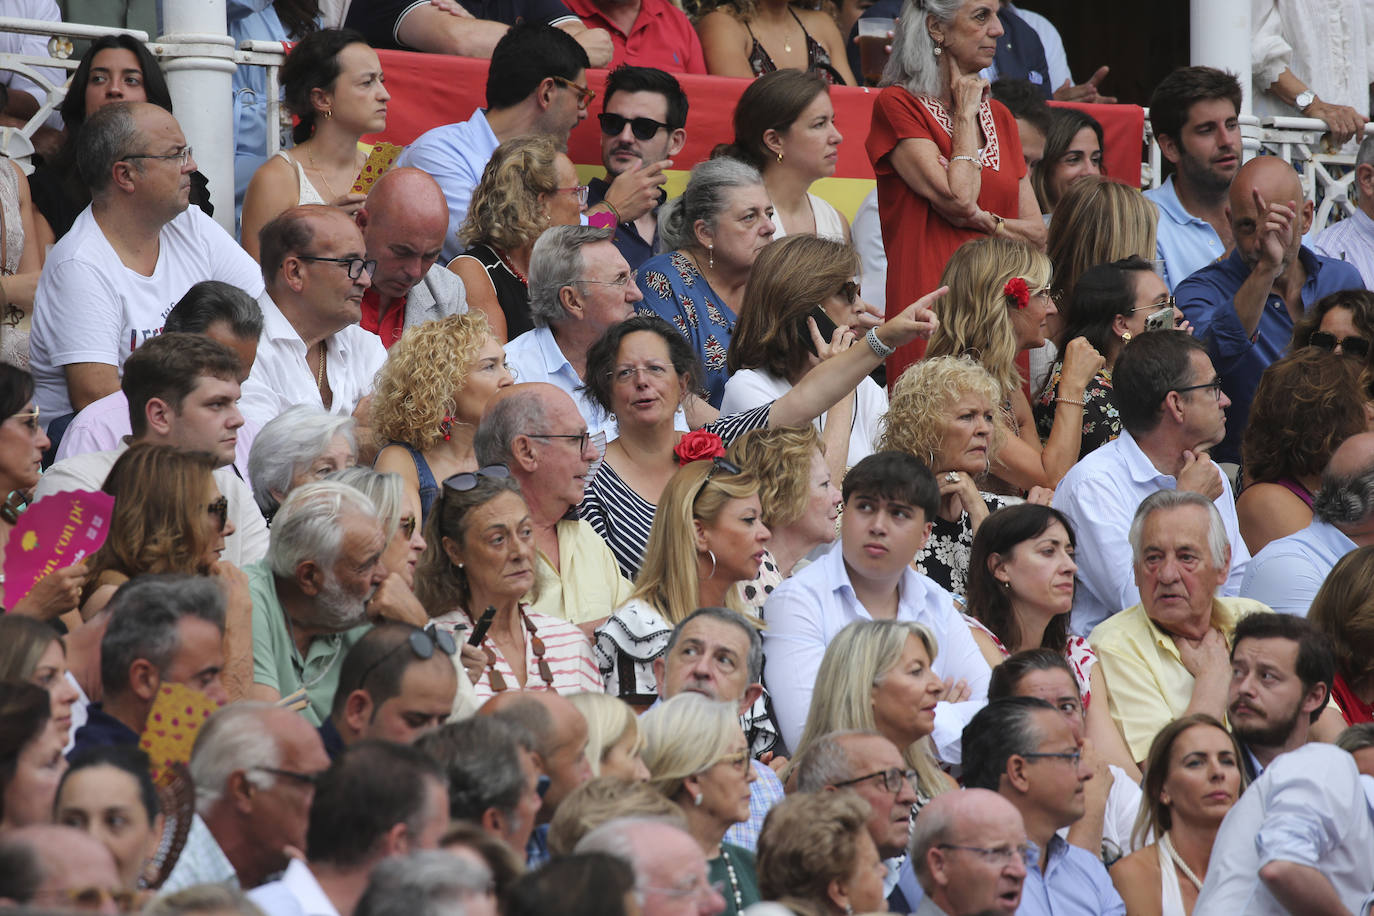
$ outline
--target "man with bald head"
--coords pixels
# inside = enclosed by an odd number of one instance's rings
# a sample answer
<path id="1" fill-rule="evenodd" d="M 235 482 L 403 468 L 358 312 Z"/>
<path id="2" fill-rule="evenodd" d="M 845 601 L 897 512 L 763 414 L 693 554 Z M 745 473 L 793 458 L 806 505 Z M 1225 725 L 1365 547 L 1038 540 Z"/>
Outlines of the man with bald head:
<path id="1" fill-rule="evenodd" d="M 1226 436 L 1213 454 L 1216 461 L 1240 463 L 1240 445 L 1248 418 L 1249 407 L 1263 371 L 1289 347 L 1294 323 L 1321 297 L 1340 290 L 1365 288 L 1357 269 L 1348 263 L 1316 254 L 1302 244 L 1302 236 L 1311 227 L 1314 204 L 1303 199 L 1300 180 L 1292 165 L 1277 157 L 1259 156 L 1242 165 L 1230 187 L 1227 213 L 1236 243 L 1230 256 L 1197 271 L 1175 287 L 1177 303 L 1193 326 L 1193 334 L 1206 341 L 1215 367 L 1223 381 L 1223 391 L 1231 401 Z"/>
<path id="2" fill-rule="evenodd" d="M 528 864 L 533 868 L 548 859 L 547 839 L 548 825 L 563 800 L 575 789 L 593 777 L 586 754 L 589 732 L 586 719 L 570 701 L 551 690 L 507 690 L 496 694 L 479 709 L 478 716 L 494 716 L 516 722 L 529 731 L 534 740 L 534 761 L 547 781 L 541 780 L 543 802 L 537 817 L 537 826 L 530 838 L 527 853 Z"/>
<path id="3" fill-rule="evenodd" d="M 1018 808 L 1000 794 L 986 789 L 973 788 L 943 793 L 922 808 L 911 837 L 910 856 L 925 897 L 913 916 L 984 916 L 1016 913 L 1026 873 L 1027 838 L 1022 815 Z"/>
<path id="4" fill-rule="evenodd" d="M 585 521 L 567 516 L 580 502 L 592 465 L 601 459 L 585 421 L 568 392 L 549 383 L 524 383 L 500 389 L 488 402 L 474 438 L 474 449 L 479 466 L 504 464 L 521 487 L 535 531 L 536 582 L 530 598 L 530 610 L 565 619 L 584 628 L 588 633 L 629 597 L 633 585 L 622 576 L 607 544 Z M 607 242 L 611 255 L 620 256 Z"/>
<path id="5" fill-rule="evenodd" d="M 345 211 L 327 205 L 305 205 L 288 209 L 260 231 L 260 263 L 267 290 L 261 301 L 264 325 L 256 361 L 242 389 L 241 411 L 262 426 L 293 405 L 307 404 L 337 415 L 354 415 L 361 427 L 367 427 L 365 398 L 371 393 L 374 376 L 385 360 L 386 351 L 377 336 L 360 328 L 362 296 L 370 286 L 377 261 L 368 259 L 362 233 Z M 366 441 L 367 435 L 360 429 L 359 441 Z"/>
<path id="6" fill-rule="evenodd" d="M 362 232 L 368 259 L 377 262 L 370 289 L 365 290 L 361 303 L 361 327 L 378 335 L 388 349 L 408 327 L 467 311 L 465 288 L 460 278 L 437 262 L 448 227 L 449 211 L 443 193 L 435 179 L 419 168 L 394 168 L 377 180 L 354 218 Z"/>
<path id="7" fill-rule="evenodd" d="M 1333 454 L 1323 474 L 1321 486 L 1313 502 L 1313 520 L 1309 526 L 1288 536 L 1272 541 L 1251 559 L 1241 586 L 1241 596 L 1261 601 L 1276 611 L 1306 616 L 1313 600 L 1330 571 L 1344 555 L 1360 547 L 1374 545 L 1374 433 L 1363 433 L 1346 440 Z"/>
<path id="8" fill-rule="evenodd" d="M 81 911 L 114 914 L 124 909 L 117 902 L 132 906 L 132 889 L 122 887 L 113 855 L 107 847 L 91 833 L 70 826 L 36 825 L 9 831 L 0 840 L 0 909 L 22 904 L 53 911 Z"/>
<path id="9" fill-rule="evenodd" d="M 76 165 L 92 201 L 48 255 L 36 291 L 30 353 L 36 400 L 46 422 L 66 415 L 118 390 L 124 362 L 136 346 L 161 333 L 169 311 L 194 284 L 204 280 L 221 280 L 257 296 L 263 291 L 262 279 L 250 257 L 202 209 L 188 206 L 191 177 L 197 165 L 181 128 L 169 112 L 151 103 L 108 104 L 87 119 L 77 140 Z"/>

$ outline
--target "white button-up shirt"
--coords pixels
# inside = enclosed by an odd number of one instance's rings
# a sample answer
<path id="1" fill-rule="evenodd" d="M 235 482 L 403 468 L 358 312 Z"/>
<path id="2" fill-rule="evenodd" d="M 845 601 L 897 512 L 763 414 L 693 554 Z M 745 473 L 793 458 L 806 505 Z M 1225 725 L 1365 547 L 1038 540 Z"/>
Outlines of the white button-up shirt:
<path id="1" fill-rule="evenodd" d="M 1348 911 L 1360 914 L 1374 884 L 1374 779 L 1360 775 L 1352 755 L 1331 745 L 1313 742 L 1277 757 L 1246 791 L 1227 814 L 1215 839 L 1204 885 L 1193 911 L 1199 914 L 1243 913 L 1247 916 L 1288 916 L 1290 911 L 1278 902 L 1257 874 L 1262 866 L 1278 860 L 1316 868 L 1330 881 Z"/>
<path id="2" fill-rule="evenodd" d="M 306 864 L 298 859 L 292 859 L 281 879 L 262 885 L 247 892 L 247 897 L 268 916 L 340 916 L 336 908 L 325 893 Z"/>
<path id="3" fill-rule="evenodd" d="M 1130 434 L 1125 431 L 1116 439 L 1100 447 L 1071 468 L 1055 491 L 1053 506 L 1065 514 L 1074 525 L 1078 547 L 1077 558 L 1079 587 L 1076 591 L 1071 619 L 1073 633 L 1086 637 L 1096 625 L 1109 616 L 1139 603 L 1128 533 L 1137 508 L 1146 497 L 1161 489 L 1177 489 L 1177 478 L 1158 471 Z M 1213 469 L 1222 477 L 1223 493 L 1214 502 L 1223 520 L 1232 551 L 1229 577 L 1218 590 L 1218 596 L 1237 597 L 1251 556 L 1239 531 L 1231 482 L 1213 462 Z"/>
<path id="4" fill-rule="evenodd" d="M 763 614 L 769 625 L 763 632 L 766 658 L 765 678 L 785 742 L 796 748 L 804 729 L 817 673 L 829 642 L 850 622 L 874 619 L 857 597 L 845 568 L 841 543 L 835 543 L 823 556 L 779 585 L 769 597 Z M 897 620 L 921 623 L 934 634 L 939 651 L 931 666 L 940 677 L 966 680 L 971 698 L 959 704 L 938 703 L 932 736 L 941 761 L 959 764 L 962 730 L 975 713 L 985 705 L 990 670 L 961 615 L 955 610 L 952 596 L 926 577 L 908 568 L 900 581 Z"/>
<path id="5" fill-rule="evenodd" d="M 1374 288 L 1374 221 L 1361 210 L 1356 210 L 1354 214 L 1329 226 L 1318 235 L 1311 247 L 1320 254 L 1349 262 L 1358 269 L 1367 288 Z"/>
<path id="6" fill-rule="evenodd" d="M 243 386 L 239 408 L 246 418 L 262 427 L 291 406 L 306 404 L 325 409 L 316 377 L 311 373 L 306 360 L 307 346 L 268 294 L 264 293 L 258 300 L 264 314 L 264 325 L 254 366 Z M 351 324 L 326 339 L 326 377 L 333 396 L 329 412 L 336 415 L 349 416 L 362 399 L 372 392 L 374 377 L 386 359 L 386 349 L 377 335 Z"/>
<path id="7" fill-rule="evenodd" d="M 1315 518 L 1309 526 L 1291 535 L 1272 541 L 1251 559 L 1241 586 L 1241 596 L 1257 600 L 1277 611 L 1306 617 L 1312 601 L 1331 569 L 1347 553 L 1356 549 L 1357 545 L 1335 526 Z"/>

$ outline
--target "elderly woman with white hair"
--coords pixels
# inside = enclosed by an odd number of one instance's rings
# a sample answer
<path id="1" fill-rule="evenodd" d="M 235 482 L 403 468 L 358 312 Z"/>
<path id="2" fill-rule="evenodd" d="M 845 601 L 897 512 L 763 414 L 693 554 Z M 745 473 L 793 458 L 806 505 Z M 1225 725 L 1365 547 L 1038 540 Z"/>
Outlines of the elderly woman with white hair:
<path id="1" fill-rule="evenodd" d="M 288 409 L 262 427 L 255 439 L 250 453 L 248 471 L 256 502 L 264 517 L 270 523 L 279 506 L 294 488 L 308 482 L 321 480 L 331 473 L 357 464 L 357 444 L 354 418 L 334 415 L 308 405 L 298 405 Z"/>
<path id="2" fill-rule="evenodd" d="M 722 841 L 728 828 L 750 818 L 751 785 L 755 779 L 746 738 L 740 726 L 737 709 L 731 704 L 719 702 L 694 692 L 684 692 L 652 708 L 640 718 L 640 728 L 645 740 L 643 758 L 650 771 L 650 785 L 682 808 L 689 831 L 707 859 L 710 882 L 722 888 L 728 916 L 733 916 L 761 899 L 756 876 L 754 855 L 747 850 Z"/>
<path id="3" fill-rule="evenodd" d="M 886 299 L 889 314 L 939 284 L 944 266 L 956 249 L 969 240 L 993 235 L 1023 240 L 1042 249 L 1047 235 L 1024 162 L 1016 121 L 1002 104 L 988 97 L 988 83 L 978 73 L 991 64 L 1001 28 L 996 5 L 983 0 L 923 0 L 900 18 L 866 144 L 875 171 L 884 246 L 910 254 L 889 262 Z M 923 352 L 909 346 L 888 360 L 888 378 L 894 379 Z"/>

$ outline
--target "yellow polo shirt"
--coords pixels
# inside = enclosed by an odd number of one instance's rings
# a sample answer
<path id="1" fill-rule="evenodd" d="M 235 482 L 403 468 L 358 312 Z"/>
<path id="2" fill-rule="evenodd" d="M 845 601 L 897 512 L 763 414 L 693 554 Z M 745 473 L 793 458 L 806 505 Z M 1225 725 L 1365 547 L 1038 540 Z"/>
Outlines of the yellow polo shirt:
<path id="1" fill-rule="evenodd" d="M 536 578 L 533 590 L 523 599 L 529 603 L 529 610 L 555 617 L 577 624 L 606 617 L 628 600 L 633 587 L 631 582 L 621 575 L 613 554 L 607 544 L 585 520 L 564 520 L 556 524 L 560 567 L 556 570 L 542 551 L 537 552 L 535 567 Z"/>
<path id="2" fill-rule="evenodd" d="M 1179 651 L 1172 637 L 1149 619 L 1142 604 L 1137 604 L 1108 618 L 1094 628 L 1089 635 L 1089 644 L 1096 653 L 1107 683 L 1110 713 L 1122 733 L 1134 759 L 1144 761 L 1154 737 L 1163 726 L 1182 715 L 1189 705 L 1195 680 L 1183 665 Z M 1211 623 L 1230 642 L 1237 621 L 1252 613 L 1274 611 L 1260 602 L 1242 598 L 1214 598 Z"/>

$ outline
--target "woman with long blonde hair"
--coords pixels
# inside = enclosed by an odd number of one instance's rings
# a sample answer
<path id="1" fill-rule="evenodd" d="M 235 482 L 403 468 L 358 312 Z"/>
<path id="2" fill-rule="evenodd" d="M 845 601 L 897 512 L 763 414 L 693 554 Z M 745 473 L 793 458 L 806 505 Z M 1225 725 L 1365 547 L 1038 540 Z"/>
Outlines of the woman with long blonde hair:
<path id="1" fill-rule="evenodd" d="M 1047 257 L 1026 243 L 991 237 L 966 243 L 953 254 L 945 268 L 941 283 L 950 287 L 948 306 L 942 310 L 942 323 L 932 336 L 927 356 L 969 355 L 981 364 L 1000 385 L 1000 407 L 1013 433 L 993 467 L 994 474 L 1016 489 L 1055 486 L 1077 459 L 1081 442 L 1084 389 L 1103 363 L 1103 358 L 1084 338 L 1076 338 L 1066 347 L 1065 365 L 1056 396 L 1057 410 L 1053 431 L 1042 447 L 1015 360 L 1019 352 L 1042 346 L 1046 339 L 1046 321 L 1057 312 L 1051 281 L 1052 265 Z"/>
<path id="2" fill-rule="evenodd" d="M 805 727 L 792 759 L 797 761 L 819 737 L 838 730 L 866 730 L 880 733 L 898 747 L 908 768 L 914 771 L 918 808 L 936 795 L 955 787 L 954 782 L 939 768 L 928 739 L 934 728 L 934 709 L 944 686 L 931 666 L 939 650 L 933 633 L 920 623 L 893 620 L 860 620 L 846 626 L 829 644 L 818 670 Z"/>

